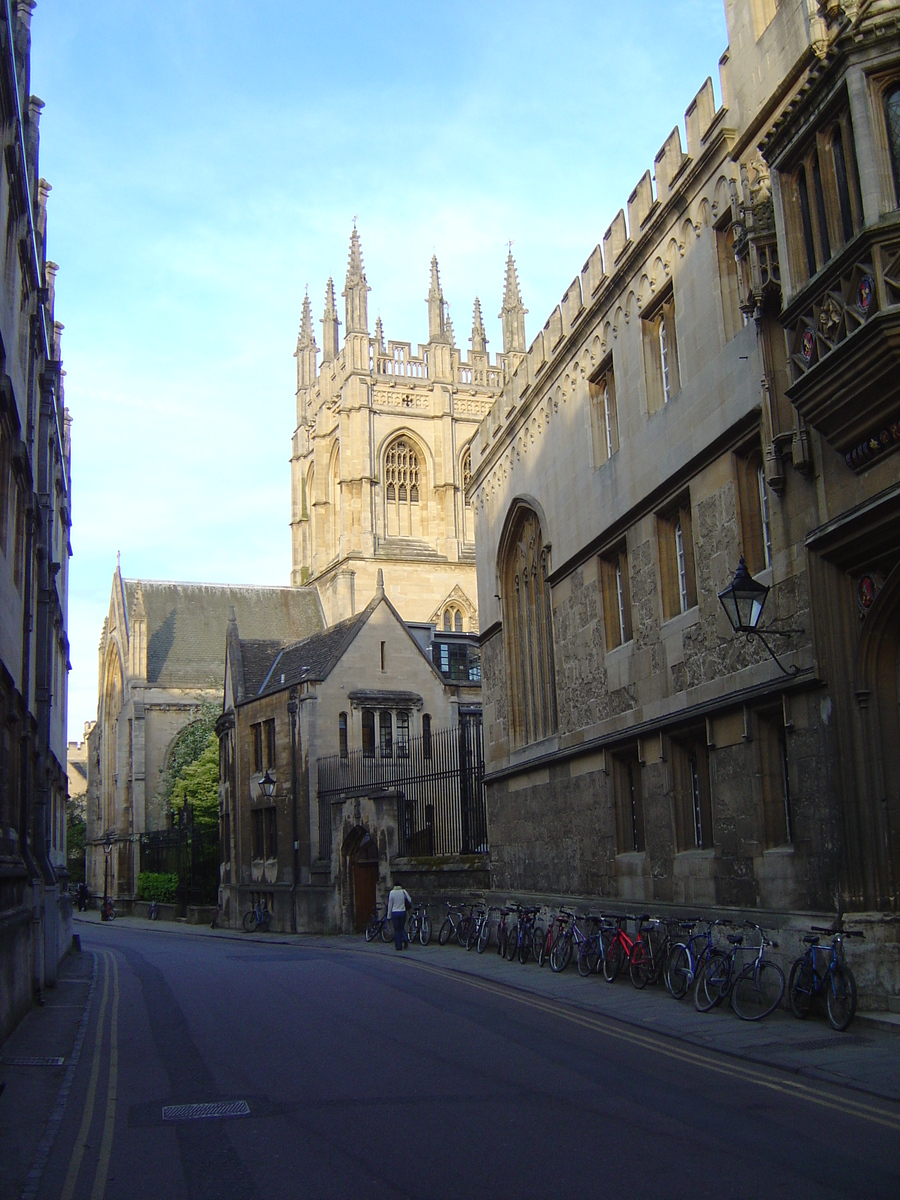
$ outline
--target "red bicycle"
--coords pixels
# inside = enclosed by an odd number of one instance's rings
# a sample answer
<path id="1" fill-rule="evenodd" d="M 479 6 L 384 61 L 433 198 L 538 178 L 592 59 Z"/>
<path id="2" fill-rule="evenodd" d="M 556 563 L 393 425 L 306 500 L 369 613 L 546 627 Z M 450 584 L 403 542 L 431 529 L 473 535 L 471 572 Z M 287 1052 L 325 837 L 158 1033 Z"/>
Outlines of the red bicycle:
<path id="1" fill-rule="evenodd" d="M 640 930 L 644 922 L 650 919 L 648 914 L 644 914 L 639 917 L 615 915 L 616 928 L 603 962 L 603 971 L 605 979 L 610 983 L 614 982 L 626 963 L 630 963 L 636 946 L 642 947 L 640 953 L 646 953 L 640 935 Z M 638 932 L 636 939 L 631 939 L 622 926 L 627 919 L 637 922 Z"/>

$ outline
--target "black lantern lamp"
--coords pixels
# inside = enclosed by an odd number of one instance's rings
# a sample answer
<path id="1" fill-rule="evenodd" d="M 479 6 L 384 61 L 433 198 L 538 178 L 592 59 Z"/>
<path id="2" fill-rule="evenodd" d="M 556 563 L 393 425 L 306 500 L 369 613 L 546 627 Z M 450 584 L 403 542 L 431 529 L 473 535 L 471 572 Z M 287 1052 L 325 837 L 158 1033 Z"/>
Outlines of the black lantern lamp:
<path id="1" fill-rule="evenodd" d="M 267 799 L 271 799 L 274 795 L 277 782 L 271 775 L 267 767 L 265 774 L 259 782 L 259 786 L 263 796 Z"/>
<path id="2" fill-rule="evenodd" d="M 804 632 L 792 629 L 778 630 L 770 627 L 763 631 L 758 627 L 770 588 L 753 579 L 748 570 L 742 555 L 732 582 L 718 594 L 718 598 L 735 633 L 758 638 L 779 667 L 786 675 L 793 676 L 798 674 L 799 668 L 796 664 L 787 669 L 777 657 L 763 633 L 785 636 Z"/>

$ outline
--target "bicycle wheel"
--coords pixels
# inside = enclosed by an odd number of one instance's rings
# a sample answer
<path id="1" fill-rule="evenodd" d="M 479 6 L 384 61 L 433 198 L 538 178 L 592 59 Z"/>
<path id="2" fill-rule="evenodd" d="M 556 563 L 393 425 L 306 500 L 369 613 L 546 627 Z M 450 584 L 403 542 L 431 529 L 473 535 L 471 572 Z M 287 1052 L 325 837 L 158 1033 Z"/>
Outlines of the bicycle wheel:
<path id="1" fill-rule="evenodd" d="M 551 970 L 555 973 L 559 973 L 565 970 L 571 960 L 572 954 L 572 938 L 563 934 L 554 944 L 550 953 L 550 964 Z"/>
<path id="2" fill-rule="evenodd" d="M 665 978 L 668 989 L 673 998 L 680 1000 L 686 995 L 693 977 L 690 957 L 687 947 L 680 943 L 675 945 L 669 955 L 666 965 Z"/>
<path id="3" fill-rule="evenodd" d="M 579 946 L 577 958 L 577 968 L 580 975 L 585 978 L 596 971 L 598 962 L 599 954 L 596 944 L 593 939 L 589 939 Z"/>
<path id="4" fill-rule="evenodd" d="M 506 950 L 506 957 L 509 962 L 515 961 L 518 952 L 519 940 L 519 930 L 517 925 L 509 933 Z"/>
<path id="5" fill-rule="evenodd" d="M 739 974 L 732 990 L 731 1003 L 733 1010 L 742 1020 L 753 1021 L 760 1020 L 771 1014 L 780 1005 L 785 989 L 785 978 L 781 969 L 775 962 L 763 960 L 757 963 L 748 964 Z"/>
<path id="6" fill-rule="evenodd" d="M 491 927 L 489 916 L 486 916 L 480 927 L 477 940 L 476 947 L 478 953 L 482 955 L 490 943 Z"/>
<path id="7" fill-rule="evenodd" d="M 502 919 L 498 921 L 497 938 L 497 952 L 501 959 L 505 957 L 508 932 L 505 921 Z"/>
<path id="8" fill-rule="evenodd" d="M 651 968 L 650 957 L 644 939 L 640 938 L 633 943 L 629 961 L 629 972 L 632 984 L 637 990 L 642 990 L 649 981 Z"/>
<path id="9" fill-rule="evenodd" d="M 438 937 L 439 945 L 443 947 L 447 944 L 454 932 L 454 927 L 452 922 L 449 917 L 444 920 L 441 926 Z"/>
<path id="10" fill-rule="evenodd" d="M 473 920 L 469 923 L 465 938 L 465 947 L 467 951 L 471 951 L 476 946 L 479 932 L 479 926 L 478 922 Z"/>
<path id="11" fill-rule="evenodd" d="M 405 928 L 405 934 L 410 943 L 414 942 L 418 935 L 418 918 L 414 913 L 410 913 Z"/>
<path id="12" fill-rule="evenodd" d="M 114 906 L 111 902 L 108 907 L 107 914 L 107 919 L 110 921 L 115 921 L 117 914 Z"/>
<path id="13" fill-rule="evenodd" d="M 419 930 L 419 938 L 421 946 L 427 946 L 431 940 L 432 927 L 430 918 L 427 913 L 423 913 Z"/>
<path id="14" fill-rule="evenodd" d="M 729 956 L 719 951 L 713 951 L 697 974 L 695 993 L 695 1006 L 699 1012 L 707 1012 L 719 1004 L 727 993 L 731 970 L 731 960 Z"/>
<path id="15" fill-rule="evenodd" d="M 370 943 L 377 937 L 379 929 L 379 919 L 376 913 L 373 913 L 367 923 L 365 931 L 365 940 Z"/>
<path id="16" fill-rule="evenodd" d="M 603 969 L 604 976 L 608 983 L 614 982 L 621 970 L 625 959 L 625 952 L 623 944 L 619 938 L 615 938 L 610 945 L 604 958 Z"/>
<path id="17" fill-rule="evenodd" d="M 826 1006 L 829 1022 L 836 1031 L 845 1031 L 852 1021 L 857 1007 L 857 989 L 855 979 L 849 967 L 845 965 L 836 965 L 826 978 L 825 984 L 826 994 Z"/>
<path id="18" fill-rule="evenodd" d="M 251 932 L 255 930 L 257 925 L 256 914 L 254 909 L 250 909 L 243 917 L 243 929 L 247 932 Z"/>
<path id="19" fill-rule="evenodd" d="M 394 937 L 393 924 L 392 920 L 387 916 L 385 916 L 382 921 L 380 933 L 383 942 L 388 943 L 392 941 Z"/>
<path id="20" fill-rule="evenodd" d="M 791 968 L 788 986 L 789 1002 L 791 1010 L 796 1018 L 803 1019 L 811 1012 L 813 1000 L 818 990 L 818 978 L 807 956 L 803 955 L 795 961 Z"/>
<path id="21" fill-rule="evenodd" d="M 546 932 L 540 924 L 535 924 L 531 932 L 531 952 L 535 961 L 538 962 L 538 957 L 539 951 L 543 945 L 546 937 Z"/>
<path id="22" fill-rule="evenodd" d="M 524 928 L 522 934 L 518 948 L 518 957 L 520 964 L 524 965 L 527 962 L 532 950 L 532 931 L 528 928 Z"/>

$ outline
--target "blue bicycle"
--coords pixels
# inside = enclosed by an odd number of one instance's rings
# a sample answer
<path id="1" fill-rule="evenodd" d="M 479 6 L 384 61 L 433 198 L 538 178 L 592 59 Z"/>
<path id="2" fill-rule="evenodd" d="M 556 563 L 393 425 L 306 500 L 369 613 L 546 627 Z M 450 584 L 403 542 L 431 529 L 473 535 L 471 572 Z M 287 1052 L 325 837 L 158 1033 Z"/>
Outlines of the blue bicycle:
<path id="1" fill-rule="evenodd" d="M 795 1016 L 802 1019 L 808 1015 L 817 996 L 824 995 L 829 1022 L 836 1031 L 843 1031 L 848 1028 L 855 1014 L 857 1003 L 857 989 L 854 977 L 843 956 L 843 938 L 864 937 L 862 931 L 831 930 L 813 927 L 811 932 L 802 938 L 808 949 L 792 965 L 789 980 L 789 1004 Z M 832 935 L 831 946 L 820 946 L 821 934 Z"/>

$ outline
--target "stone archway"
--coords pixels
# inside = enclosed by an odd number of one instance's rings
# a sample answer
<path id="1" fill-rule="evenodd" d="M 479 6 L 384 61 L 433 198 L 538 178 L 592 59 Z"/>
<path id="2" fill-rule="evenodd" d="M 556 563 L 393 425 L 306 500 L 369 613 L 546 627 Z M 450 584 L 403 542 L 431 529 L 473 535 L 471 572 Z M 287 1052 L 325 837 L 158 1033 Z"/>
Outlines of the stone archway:
<path id="1" fill-rule="evenodd" d="M 378 848 L 376 838 L 362 826 L 356 826 L 347 833 L 342 844 L 342 855 L 347 865 L 347 876 L 350 887 L 348 910 L 357 933 L 363 931 L 369 918 L 377 907 L 377 888 L 379 873 Z"/>

